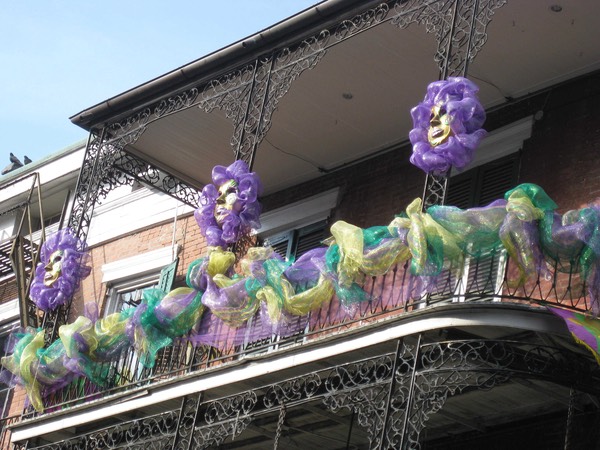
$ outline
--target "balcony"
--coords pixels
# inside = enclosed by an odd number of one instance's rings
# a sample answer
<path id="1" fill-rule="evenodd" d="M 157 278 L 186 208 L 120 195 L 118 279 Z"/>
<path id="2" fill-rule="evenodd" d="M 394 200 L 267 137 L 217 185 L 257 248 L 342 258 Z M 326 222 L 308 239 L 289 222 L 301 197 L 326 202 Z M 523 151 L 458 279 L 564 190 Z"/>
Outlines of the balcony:
<path id="1" fill-rule="evenodd" d="M 590 300 L 585 283 L 580 278 L 578 267 L 547 263 L 546 267 L 520 287 L 511 287 L 511 279 L 517 269 L 504 251 L 498 250 L 477 259 L 464 261 L 462 270 L 453 267 L 441 273 L 425 295 L 423 291 L 422 280 L 411 274 L 407 264 L 396 265 L 385 275 L 368 278 L 362 287 L 367 295 L 367 300 L 344 308 L 336 298 L 308 315 L 299 318 L 293 332 L 286 336 L 273 335 L 256 340 L 245 338 L 256 334 L 252 330 L 261 326 L 259 314 L 249 321 L 245 333 L 230 329 L 212 329 L 211 333 L 220 336 L 219 345 L 211 346 L 194 343 L 185 337 L 160 351 L 152 368 L 144 367 L 132 347 L 122 351 L 118 357 L 98 367 L 98 373 L 108 374 L 106 384 L 99 386 L 84 378 L 78 378 L 63 388 L 44 397 L 45 415 L 104 399 L 141 394 L 154 386 L 176 383 L 178 379 L 189 379 L 207 373 L 221 372 L 248 362 L 267 359 L 293 350 L 313 348 L 320 344 L 366 333 L 397 322 L 417 320 L 433 312 L 451 309 L 458 315 L 478 307 L 483 307 L 491 314 L 517 303 L 521 309 L 543 311 L 543 304 L 552 304 L 583 312 L 591 310 Z M 41 415 L 30 408 L 24 412 L 24 418 L 32 418 Z"/>

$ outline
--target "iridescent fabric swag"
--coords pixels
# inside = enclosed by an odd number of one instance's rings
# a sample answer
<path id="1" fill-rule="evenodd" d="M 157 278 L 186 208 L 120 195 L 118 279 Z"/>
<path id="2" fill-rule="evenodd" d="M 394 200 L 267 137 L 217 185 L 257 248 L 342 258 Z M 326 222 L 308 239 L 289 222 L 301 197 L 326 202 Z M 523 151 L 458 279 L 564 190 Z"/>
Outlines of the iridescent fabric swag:
<path id="1" fill-rule="evenodd" d="M 464 210 L 451 206 L 433 206 L 424 211 L 418 198 L 387 225 L 363 229 L 342 221 L 332 224 L 330 244 L 310 251 L 295 261 L 285 261 L 269 247 L 252 248 L 237 262 L 234 254 L 224 248 L 213 247 L 208 254 L 192 263 L 188 268 L 187 287 L 166 292 L 156 289 L 145 290 L 141 305 L 100 319 L 94 305 L 89 306 L 85 315 L 59 329 L 60 339 L 43 349 L 43 333 L 38 330 L 24 330 L 17 334 L 13 354 L 1 360 L 14 382 L 24 386 L 34 407 L 40 411 L 43 407 L 43 397 L 79 376 L 86 376 L 98 385 L 107 381 L 102 368 L 126 347 L 133 346 L 142 364 L 152 368 L 159 350 L 181 339 L 222 349 L 229 345 L 256 340 L 275 334 L 285 337 L 311 326 L 312 314 L 334 299 L 350 310 L 370 298 L 362 288 L 365 278 L 386 274 L 399 264 L 408 264 L 411 272 L 411 298 L 418 299 L 435 288 L 437 277 L 445 271 L 454 270 L 459 278 L 466 258 L 476 260 L 494 251 L 505 250 L 515 270 L 508 272 L 509 287 L 523 286 L 553 267 L 579 267 L 593 310 L 598 313 L 600 282 L 600 208 L 593 206 L 559 215 L 555 211 L 557 206 L 538 185 L 524 184 L 506 193 L 505 197 L 483 207 Z"/>

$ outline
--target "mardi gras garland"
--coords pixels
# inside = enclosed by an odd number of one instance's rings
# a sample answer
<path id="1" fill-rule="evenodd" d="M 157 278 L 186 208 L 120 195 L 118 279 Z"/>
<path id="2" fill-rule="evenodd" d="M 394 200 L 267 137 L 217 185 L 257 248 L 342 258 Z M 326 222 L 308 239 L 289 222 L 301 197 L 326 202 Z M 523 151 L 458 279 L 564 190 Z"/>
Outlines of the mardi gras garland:
<path id="1" fill-rule="evenodd" d="M 428 173 L 444 174 L 452 167 L 461 169 L 465 167 L 472 161 L 475 149 L 486 133 L 481 127 L 485 120 L 485 111 L 477 98 L 478 87 L 467 79 L 459 77 L 451 77 L 446 80 L 434 82 L 429 84 L 424 101 L 412 109 L 413 128 L 408 135 L 413 146 L 413 152 L 410 158 L 411 163 Z"/>
<path id="2" fill-rule="evenodd" d="M 560 215 L 555 213 L 556 205 L 539 186 L 524 184 L 508 192 L 505 197 L 485 207 L 463 210 L 450 206 L 433 206 L 424 211 L 418 198 L 388 225 L 362 229 L 342 221 L 332 224 L 329 246 L 311 250 L 294 262 L 286 262 L 269 247 L 251 248 L 238 264 L 239 272 L 234 273 L 235 255 L 226 249 L 251 228 L 259 228 L 259 179 L 241 160 L 227 167 L 217 165 L 212 172 L 213 183 L 203 189 L 195 217 L 209 246 L 209 254 L 193 262 L 188 269 L 185 287 L 166 292 L 156 289 L 144 290 L 141 305 L 100 318 L 96 304 L 87 304 L 84 313 L 71 324 L 60 327 L 58 340 L 44 349 L 44 330 L 27 329 L 16 333 L 12 355 L 3 358 L 4 378 L 23 386 L 36 410 L 43 411 L 43 397 L 71 382 L 75 377 L 84 376 L 100 386 L 109 378 L 107 361 L 116 360 L 124 349 L 133 346 L 142 365 L 153 367 L 158 351 L 179 339 L 221 348 L 278 334 L 284 338 L 306 327 L 308 315 L 336 297 L 345 309 L 370 298 L 361 287 L 366 278 L 385 274 L 398 264 L 408 262 L 415 283 L 411 298 L 418 298 L 435 289 L 437 276 L 445 269 L 462 271 L 464 257 L 477 258 L 503 248 L 517 267 L 517 274 L 507 282 L 517 288 L 546 269 L 546 261 L 580 268 L 582 278 L 586 283 L 593 311 L 597 314 L 600 288 L 600 207 L 590 207 Z M 429 84 L 425 100 L 412 110 L 414 128 L 409 135 L 414 148 L 410 161 L 428 173 L 445 174 L 452 166 L 462 170 L 472 160 L 474 149 L 486 133 L 481 128 L 486 115 L 476 97 L 477 87 L 463 77 Z M 64 279 L 76 288 L 79 280 L 89 272 L 89 267 L 64 262 L 84 260 L 70 248 L 82 248 L 67 230 L 50 241 L 41 256 L 46 265 L 38 266 L 32 293 L 41 309 L 56 308 L 75 291 L 58 280 Z M 41 294 L 56 283 L 55 294 Z M 251 328 L 247 324 L 256 317 Z"/>
<path id="3" fill-rule="evenodd" d="M 397 264 L 408 262 L 414 280 L 421 280 L 413 294 L 416 299 L 435 288 L 435 279 L 444 269 L 462 267 L 461 260 L 468 256 L 475 259 L 491 251 L 505 249 L 518 271 L 508 282 L 514 287 L 521 286 L 546 268 L 546 261 L 557 267 L 573 265 L 580 268 L 582 278 L 586 283 L 593 308 L 597 313 L 600 284 L 600 208 L 593 206 L 559 215 L 555 213 L 556 205 L 539 186 L 524 184 L 508 192 L 504 198 L 484 207 L 464 210 L 450 206 L 433 206 L 424 211 L 418 198 L 388 225 L 363 229 L 341 221 L 331 227 L 332 239 L 329 246 L 312 250 L 294 262 L 286 262 L 269 248 L 251 248 L 238 264 L 239 272 L 234 272 L 235 255 L 222 248 L 213 248 L 209 254 L 191 264 L 186 275 L 187 287 L 165 292 L 158 289 L 145 289 L 140 306 L 101 318 L 94 304 L 86 306 L 86 314 L 59 329 L 60 339 L 44 349 L 44 331 L 24 330 L 18 336 L 11 356 L 3 358 L 2 363 L 12 376 L 14 382 L 24 386 L 34 407 L 41 412 L 43 407 L 42 397 L 67 384 L 78 376 L 85 376 L 101 386 L 108 378 L 106 362 L 118 358 L 122 350 L 133 345 L 142 364 L 151 367 L 159 350 L 180 338 L 219 348 L 277 333 L 284 337 L 306 326 L 309 312 L 319 309 L 336 296 L 346 309 L 370 297 L 360 288 L 366 277 L 385 274 Z M 261 326 L 246 326 L 251 317 Z"/>

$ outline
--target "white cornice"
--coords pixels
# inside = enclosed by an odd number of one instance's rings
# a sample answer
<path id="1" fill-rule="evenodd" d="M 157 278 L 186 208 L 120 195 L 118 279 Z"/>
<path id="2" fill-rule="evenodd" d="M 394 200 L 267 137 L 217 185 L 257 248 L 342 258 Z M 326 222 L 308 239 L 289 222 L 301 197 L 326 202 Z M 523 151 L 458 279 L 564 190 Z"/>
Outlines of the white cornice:
<path id="1" fill-rule="evenodd" d="M 5 323 L 17 320 L 19 317 L 19 308 L 18 299 L 14 299 L 0 304 L 0 324 L 5 324 Z"/>
<path id="2" fill-rule="evenodd" d="M 87 241 L 89 246 L 95 246 L 102 243 L 166 221 L 172 220 L 177 216 L 190 213 L 193 209 L 189 206 L 182 203 L 165 194 L 146 188 L 141 188 L 96 208 L 91 224 Z"/>
<path id="3" fill-rule="evenodd" d="M 484 139 L 476 150 L 474 160 L 465 170 L 471 169 L 507 155 L 514 153 L 522 149 L 524 141 L 532 136 L 533 116 L 529 116 L 525 118 L 493 131 Z M 457 172 L 453 170 L 453 175 Z"/>
<path id="4" fill-rule="evenodd" d="M 303 200 L 289 204 L 283 207 L 262 214 L 260 218 L 261 224 L 261 228 L 254 232 L 264 237 L 265 236 L 271 236 L 278 232 L 293 228 L 297 228 L 314 223 L 320 220 L 324 220 L 329 216 L 331 211 L 337 204 L 339 188 L 335 188 Z"/>
<path id="5" fill-rule="evenodd" d="M 122 280 L 134 276 L 140 276 L 147 273 L 159 270 L 171 263 L 178 254 L 179 244 L 176 244 L 174 248 L 168 247 L 140 254 L 102 265 L 101 270 L 103 275 L 101 283 L 105 283 L 117 280 Z"/>

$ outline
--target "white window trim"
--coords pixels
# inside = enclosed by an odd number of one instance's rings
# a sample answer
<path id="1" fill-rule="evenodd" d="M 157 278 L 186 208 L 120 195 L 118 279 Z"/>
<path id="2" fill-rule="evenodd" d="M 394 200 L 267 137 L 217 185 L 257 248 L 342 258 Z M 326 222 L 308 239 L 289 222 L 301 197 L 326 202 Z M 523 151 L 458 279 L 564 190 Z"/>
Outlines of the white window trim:
<path id="1" fill-rule="evenodd" d="M 179 251 L 179 243 L 172 248 L 168 247 L 140 254 L 102 265 L 101 270 L 103 275 L 102 279 L 102 283 L 107 283 L 134 277 L 139 277 L 152 272 L 159 271 L 174 260 Z"/>
<path id="2" fill-rule="evenodd" d="M 519 151 L 522 149 L 524 141 L 531 137 L 534 119 L 532 115 L 525 118 L 495 130 L 485 137 L 475 152 L 475 156 L 472 163 L 463 170 L 466 171 Z M 459 172 L 453 169 L 450 175 L 455 175 Z"/>
<path id="3" fill-rule="evenodd" d="M 281 232 L 292 229 L 300 228 L 328 218 L 331 211 L 337 204 L 339 192 L 339 188 L 335 188 L 308 198 L 265 213 L 261 215 L 261 228 L 253 232 L 262 237 L 273 236 Z"/>
<path id="4" fill-rule="evenodd" d="M 184 204 L 168 195 L 146 187 L 142 187 L 96 208 L 94 214 L 87 240 L 89 246 L 94 246 L 147 227 L 172 220 L 174 216 L 179 216 L 193 212 L 193 207 Z M 114 226 L 116 222 L 120 226 Z"/>
<path id="5" fill-rule="evenodd" d="M 106 314 L 117 312 L 119 312 L 122 306 L 120 303 L 120 295 L 125 292 L 132 291 L 139 289 L 143 289 L 158 284 L 160 277 L 160 271 L 155 271 L 150 273 L 125 280 L 119 280 L 114 283 L 111 283 L 107 292 L 107 296 L 104 308 Z"/>
<path id="6" fill-rule="evenodd" d="M 19 305 L 18 298 L 0 304 L 0 328 L 7 323 L 15 321 L 19 319 Z"/>

